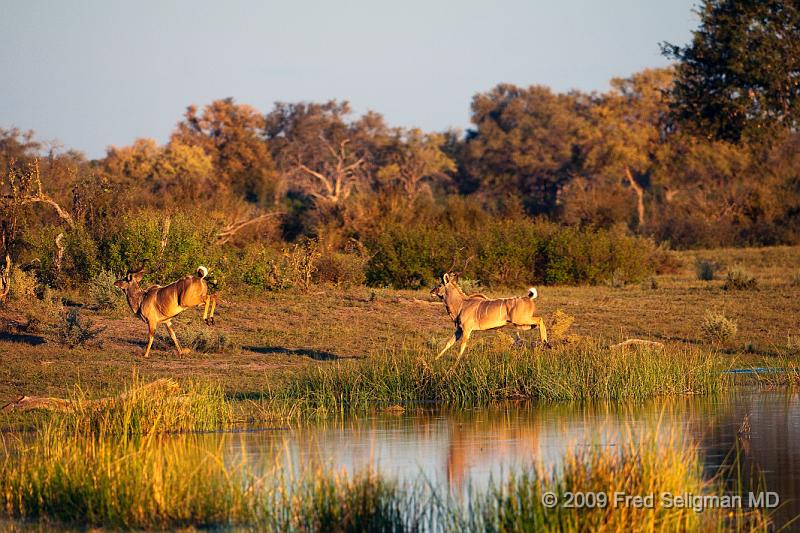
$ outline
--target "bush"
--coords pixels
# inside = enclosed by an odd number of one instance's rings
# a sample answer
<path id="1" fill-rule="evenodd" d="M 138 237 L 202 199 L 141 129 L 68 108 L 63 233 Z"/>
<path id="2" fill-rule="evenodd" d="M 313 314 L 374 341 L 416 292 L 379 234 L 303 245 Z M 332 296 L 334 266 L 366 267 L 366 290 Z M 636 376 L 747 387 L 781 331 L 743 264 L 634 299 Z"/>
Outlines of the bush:
<path id="1" fill-rule="evenodd" d="M 727 318 L 724 314 L 711 311 L 707 311 L 701 326 L 702 333 L 706 339 L 713 343 L 725 343 L 734 339 L 737 333 L 737 323 Z"/>
<path id="2" fill-rule="evenodd" d="M 9 299 L 13 301 L 29 302 L 37 298 L 37 288 L 38 284 L 36 278 L 33 274 L 26 272 L 15 266 L 12 269 L 10 278 Z"/>
<path id="3" fill-rule="evenodd" d="M 122 310 L 126 307 L 127 303 L 124 293 L 113 285 L 117 278 L 112 272 L 103 269 L 89 282 L 87 291 L 89 296 L 99 309 L 106 310 Z"/>
<path id="4" fill-rule="evenodd" d="M 43 333 L 57 327 L 63 315 L 63 307 L 60 301 L 49 287 L 45 286 L 38 286 L 34 296 L 20 301 L 20 309 L 25 317 L 26 322 L 23 326 L 24 330 L 29 333 Z"/>
<path id="5" fill-rule="evenodd" d="M 210 327 L 204 324 L 198 324 L 196 325 L 191 325 L 184 329 L 184 335 L 187 340 L 186 345 L 193 350 L 202 353 L 223 353 L 235 349 L 236 347 L 229 336 L 217 328 Z"/>
<path id="6" fill-rule="evenodd" d="M 83 282 L 91 280 L 100 272 L 101 268 L 98 258 L 98 249 L 97 244 L 84 226 L 79 225 L 65 234 L 64 243 L 64 263 L 62 267 L 67 276 L 70 281 L 79 281 Z"/>
<path id="7" fill-rule="evenodd" d="M 60 345 L 65 346 L 71 349 L 77 346 L 83 346 L 91 342 L 95 341 L 98 336 L 106 328 L 96 327 L 91 319 L 81 316 L 77 309 L 72 309 L 66 315 L 62 315 L 61 322 L 54 325 L 54 332 L 53 339 Z"/>
<path id="8" fill-rule="evenodd" d="M 462 275 L 479 279 L 491 286 L 527 286 L 533 283 L 556 284 L 595 284 L 615 282 L 621 284 L 640 281 L 653 272 L 657 247 L 650 240 L 627 235 L 621 228 L 609 230 L 560 226 L 546 222 L 519 219 L 490 221 L 476 228 L 457 231 L 427 226 L 390 226 L 367 244 L 373 255 L 368 264 L 366 281 L 370 285 L 417 289 L 428 285 L 452 263 L 453 257 L 476 256 L 469 270 Z"/>
<path id="9" fill-rule="evenodd" d="M 340 253 L 334 252 L 321 256 L 317 263 L 313 278 L 316 283 L 330 283 L 338 287 L 350 287 L 364 284 L 366 278 L 365 274 L 368 258 L 360 254 L 350 253 Z"/>
<path id="10" fill-rule="evenodd" d="M 723 286 L 723 290 L 753 290 L 757 289 L 757 279 L 740 267 L 735 268 L 735 269 L 728 271 L 726 280 Z"/>
<path id="11" fill-rule="evenodd" d="M 182 346 L 201 353 L 222 353 L 237 349 L 237 347 L 228 334 L 221 331 L 217 328 L 208 326 L 203 322 L 199 320 L 193 320 L 185 324 L 182 323 L 176 326 L 176 333 Z M 164 330 L 160 330 L 156 339 L 159 347 L 168 350 L 174 349 L 174 344 L 171 339 Z"/>
<path id="12" fill-rule="evenodd" d="M 167 226 L 163 212 L 145 210 L 126 214 L 120 217 L 119 224 L 101 243 L 102 255 L 104 259 L 104 268 L 114 272 L 125 272 L 128 268 L 139 265 L 143 260 L 154 266 L 161 259 L 160 268 L 154 274 L 154 282 L 167 283 L 194 272 L 201 264 L 215 271 L 216 257 L 210 254 L 210 244 L 215 241 L 215 227 L 206 217 L 177 214 L 171 217 Z M 162 240 L 166 229 L 166 244 L 162 254 Z"/>
<path id="13" fill-rule="evenodd" d="M 706 281 L 710 281 L 714 280 L 716 273 L 724 267 L 721 263 L 704 259 L 697 259 L 695 266 L 697 278 L 699 280 Z"/>

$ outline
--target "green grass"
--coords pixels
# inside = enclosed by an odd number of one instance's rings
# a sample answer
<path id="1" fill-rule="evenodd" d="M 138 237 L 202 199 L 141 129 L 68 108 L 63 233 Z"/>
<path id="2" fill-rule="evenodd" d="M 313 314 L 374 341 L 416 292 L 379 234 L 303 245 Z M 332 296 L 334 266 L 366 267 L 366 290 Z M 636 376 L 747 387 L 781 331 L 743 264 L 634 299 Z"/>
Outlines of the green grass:
<path id="1" fill-rule="evenodd" d="M 655 396 L 693 393 L 708 394 L 726 389 L 731 383 L 730 377 L 723 374 L 731 362 L 715 354 L 692 348 L 640 348 L 612 350 L 596 341 L 583 341 L 577 344 L 559 346 L 552 349 L 509 349 L 477 346 L 468 352 L 456 368 L 452 357 L 434 361 L 430 351 L 420 347 L 388 351 L 361 361 L 338 362 L 301 371 L 282 383 L 263 392 L 261 404 L 266 417 L 289 418 L 310 415 L 322 416 L 362 412 L 385 407 L 432 403 L 457 407 L 479 407 L 502 401 L 529 400 L 559 401 L 596 399 L 607 400 L 642 399 Z"/>
<path id="2" fill-rule="evenodd" d="M 192 435 L 150 435 L 144 439 L 98 438 L 51 427 L 42 430 L 32 443 L 6 441 L 5 454 L 0 460 L 0 516 L 14 520 L 57 522 L 79 527 L 130 528 L 159 528 L 240 526 L 272 531 L 406 531 L 431 530 L 454 531 L 645 531 L 724 530 L 734 525 L 741 529 L 765 530 L 767 517 L 758 513 L 747 514 L 742 510 L 709 509 L 700 514 L 688 509 L 611 507 L 588 509 L 545 508 L 540 502 L 543 491 L 553 491 L 563 498 L 566 492 L 621 491 L 629 494 L 670 493 L 722 494 L 726 488 L 722 479 L 704 480 L 698 448 L 674 436 L 631 437 L 617 447 L 595 446 L 565 453 L 563 467 L 548 473 L 534 467 L 524 468 L 507 482 L 473 495 L 468 502 L 456 499 L 423 482 L 400 482 L 369 471 L 352 474 L 325 469 L 307 470 L 292 477 L 278 464 L 259 465 L 247 463 L 247 452 L 234 462 L 225 459 L 221 444 L 205 445 Z"/>

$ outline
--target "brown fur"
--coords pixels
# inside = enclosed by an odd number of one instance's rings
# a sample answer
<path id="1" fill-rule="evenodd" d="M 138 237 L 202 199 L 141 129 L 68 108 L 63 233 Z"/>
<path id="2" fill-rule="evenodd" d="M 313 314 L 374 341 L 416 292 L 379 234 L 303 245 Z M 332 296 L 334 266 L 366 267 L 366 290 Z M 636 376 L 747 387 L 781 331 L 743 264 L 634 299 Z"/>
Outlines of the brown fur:
<path id="1" fill-rule="evenodd" d="M 187 309 L 201 305 L 205 306 L 203 317 L 207 324 L 213 324 L 213 317 L 216 304 L 216 295 L 209 296 L 207 283 L 203 278 L 203 272 L 198 268 L 198 275 L 185 277 L 165 286 L 154 285 L 145 290 L 141 289 L 139 285 L 143 275 L 142 268 L 138 271 L 130 272 L 123 278 L 113 284 L 125 292 L 129 305 L 134 314 L 148 325 L 148 341 L 144 356 L 148 358 L 158 325 L 164 323 L 175 345 L 179 355 L 188 351 L 181 348 L 171 324 L 171 319 Z"/>
<path id="2" fill-rule="evenodd" d="M 497 299 L 490 299 L 481 294 L 466 296 L 456 282 L 456 276 L 451 273 L 443 275 L 442 283 L 431 292 L 443 300 L 448 313 L 455 324 L 456 331 L 442 351 L 436 357 L 440 358 L 459 338 L 461 342 L 458 359 L 462 356 L 472 332 L 500 328 L 512 324 L 523 331 L 538 326 L 542 342 L 548 343 L 544 320 L 536 315 L 536 306 L 533 297 L 516 297 Z"/>

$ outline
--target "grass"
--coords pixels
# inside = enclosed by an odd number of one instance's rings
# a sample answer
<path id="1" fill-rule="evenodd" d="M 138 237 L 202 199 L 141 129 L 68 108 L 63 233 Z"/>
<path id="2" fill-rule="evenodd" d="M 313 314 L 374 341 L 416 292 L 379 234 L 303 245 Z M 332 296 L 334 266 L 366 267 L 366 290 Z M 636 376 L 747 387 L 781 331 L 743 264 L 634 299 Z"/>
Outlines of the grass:
<path id="1" fill-rule="evenodd" d="M 477 407 L 510 400 L 535 400 L 554 401 L 598 399 L 605 400 L 642 399 L 655 396 L 694 393 L 707 394 L 726 389 L 731 379 L 722 372 L 729 367 L 720 356 L 695 349 L 638 348 L 626 350 L 612 350 L 596 341 L 583 341 L 576 345 L 566 344 L 552 349 L 512 350 L 477 347 L 455 369 L 453 359 L 435 360 L 422 349 L 393 350 L 358 362 L 339 362 L 299 372 L 279 386 L 267 389 L 262 396 L 265 415 L 286 418 L 310 415 L 324 416 L 362 412 L 384 407 L 433 403 L 459 407 Z"/>
<path id="2" fill-rule="evenodd" d="M 474 493 L 468 502 L 459 501 L 423 482 L 399 482 L 370 471 L 350 474 L 325 468 L 307 470 L 291 477 L 279 462 L 267 465 L 249 464 L 244 450 L 236 460 L 226 459 L 221 446 L 202 444 L 192 435 L 167 436 L 152 434 L 137 440 L 82 435 L 54 425 L 41 430 L 33 442 L 6 442 L 5 453 L 0 462 L 0 514 L 10 519 L 56 522 L 80 527 L 129 528 L 160 528 L 241 526 L 273 531 L 405 531 L 432 530 L 455 531 L 683 531 L 689 529 L 724 530 L 734 525 L 739 529 L 765 530 L 768 517 L 758 512 L 711 508 L 699 514 L 690 509 L 636 509 L 620 506 L 589 509 L 549 508 L 542 506 L 542 492 L 551 490 L 563 498 L 567 492 L 624 492 L 628 494 L 670 493 L 675 494 L 722 495 L 726 489 L 723 478 L 704 480 L 698 448 L 674 435 L 631 436 L 617 447 L 597 446 L 567 451 L 561 468 L 546 472 L 531 466 L 484 493 Z"/>
<path id="3" fill-rule="evenodd" d="M 206 383 L 189 381 L 180 384 L 172 380 L 162 379 L 146 384 L 136 373 L 119 395 L 100 399 L 91 399 L 80 388 L 74 391 L 63 409 L 35 419 L 34 427 L 55 425 L 62 431 L 84 435 L 119 436 L 123 438 L 138 437 L 155 434 L 217 430 L 231 424 L 233 410 L 220 387 Z"/>
<path id="4" fill-rule="evenodd" d="M 85 347 L 68 350 L 46 340 L 43 334 L 23 330 L 26 315 L 21 301 L 11 301 L 0 313 L 0 405 L 22 394 L 67 397 L 78 383 L 91 397 L 117 394 L 136 366 L 144 379 L 199 379 L 220 384 L 228 395 L 249 396 L 275 386 L 310 368 L 330 366 L 357 358 L 381 357 L 386 351 L 402 351 L 404 346 L 422 346 L 432 340 L 439 349 L 452 333 L 452 325 L 441 303 L 432 300 L 426 291 L 399 291 L 355 287 L 345 290 L 321 287 L 306 294 L 287 292 L 224 292 L 221 296 L 215 329 L 230 340 L 230 349 L 214 354 L 197 353 L 176 358 L 171 341 L 157 341 L 150 359 L 142 359 L 147 327 L 127 311 L 121 316 L 93 309 L 96 303 L 83 291 L 67 291 L 59 294 L 73 305 L 85 304 L 80 313 L 106 329 L 98 337 L 104 348 Z M 657 289 L 639 287 L 540 287 L 537 305 L 548 321 L 558 309 L 575 318 L 569 333 L 602 339 L 644 338 L 665 342 L 670 349 L 716 349 L 702 334 L 700 325 L 707 309 L 715 309 L 740 325 L 735 343 L 725 346 L 725 355 L 732 355 L 740 365 L 772 366 L 770 360 L 787 355 L 787 336 L 800 336 L 796 318 L 800 313 L 800 286 L 789 283 L 796 272 L 800 247 L 680 252 L 685 267 L 677 273 L 657 277 Z M 759 291 L 723 291 L 724 280 L 706 282 L 695 279 L 695 256 L 710 260 L 743 265 L 759 280 Z M 199 320 L 202 310 L 189 310 L 174 319 L 176 333 L 184 346 L 191 340 L 191 324 Z M 494 342 L 498 334 L 491 331 L 473 334 L 473 346 Z M 509 296 L 523 292 L 527 287 L 489 290 L 490 296 Z M 464 357 L 473 357 L 472 347 Z"/>

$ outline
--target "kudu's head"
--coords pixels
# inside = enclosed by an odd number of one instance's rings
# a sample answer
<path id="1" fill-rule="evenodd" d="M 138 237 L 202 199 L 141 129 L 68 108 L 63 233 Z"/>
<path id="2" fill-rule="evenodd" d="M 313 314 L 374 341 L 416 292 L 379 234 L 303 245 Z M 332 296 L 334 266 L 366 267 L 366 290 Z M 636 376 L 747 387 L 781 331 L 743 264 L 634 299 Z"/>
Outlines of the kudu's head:
<path id="1" fill-rule="evenodd" d="M 451 286 L 456 285 L 459 273 L 455 272 L 446 272 L 442 277 L 439 284 L 431 291 L 431 295 L 436 296 L 443 300 L 449 287 L 447 286 Z"/>
<path id="2" fill-rule="evenodd" d="M 123 277 L 114 282 L 114 286 L 126 291 L 132 287 L 137 287 L 145 273 L 143 264 L 141 267 L 135 270 L 130 268 Z"/>
<path id="3" fill-rule="evenodd" d="M 458 287 L 457 283 L 460 273 L 453 271 L 455 264 L 455 258 L 454 261 L 450 268 L 444 273 L 438 286 L 431 291 L 431 295 L 439 297 L 440 299 L 444 299 L 449 289 L 450 290 L 457 289 Z M 463 271 L 467 266 L 472 257 L 469 257 L 465 262 Z"/>

